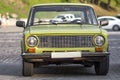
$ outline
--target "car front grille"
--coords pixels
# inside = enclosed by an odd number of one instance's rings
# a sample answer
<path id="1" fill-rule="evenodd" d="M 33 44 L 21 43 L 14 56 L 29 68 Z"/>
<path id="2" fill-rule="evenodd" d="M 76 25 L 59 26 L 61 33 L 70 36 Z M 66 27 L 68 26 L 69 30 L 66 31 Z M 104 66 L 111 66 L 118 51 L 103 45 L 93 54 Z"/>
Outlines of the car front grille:
<path id="1" fill-rule="evenodd" d="M 38 47 L 41 48 L 70 48 L 85 47 L 93 47 L 92 38 L 94 37 L 91 35 L 81 35 L 79 36 L 38 36 L 39 40 L 40 43 L 39 43 Z"/>

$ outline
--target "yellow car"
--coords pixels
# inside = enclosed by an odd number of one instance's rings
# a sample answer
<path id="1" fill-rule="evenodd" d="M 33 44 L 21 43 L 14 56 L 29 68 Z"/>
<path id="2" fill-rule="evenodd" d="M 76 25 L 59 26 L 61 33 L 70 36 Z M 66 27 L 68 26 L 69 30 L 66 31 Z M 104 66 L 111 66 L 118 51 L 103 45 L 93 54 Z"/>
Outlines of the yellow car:
<path id="1" fill-rule="evenodd" d="M 81 64 L 85 66 L 89 67 L 93 65 L 95 66 L 95 71 L 97 75 L 105 75 L 108 73 L 109 67 L 109 60 L 108 43 L 108 36 L 106 31 L 102 29 L 101 28 L 102 25 L 106 25 L 109 24 L 105 21 L 101 21 L 99 26 L 96 16 L 92 7 L 88 5 L 84 4 L 68 3 L 56 3 L 52 4 L 41 4 L 33 6 L 30 10 L 30 12 L 26 26 L 24 21 L 17 21 L 16 24 L 18 27 L 22 27 L 24 28 L 23 35 L 23 39 L 21 43 L 22 53 L 21 53 L 23 61 L 23 75 L 26 76 L 32 76 L 34 73 L 34 68 L 41 65 L 48 64 L 59 64 L 68 63 L 73 64 L 73 63 L 77 64 Z M 64 20 L 61 22 L 55 22 L 51 23 L 51 19 L 60 14 L 72 14 L 77 18 L 73 21 L 67 21 L 62 18 Z M 76 19 L 79 17 L 81 19 Z"/>

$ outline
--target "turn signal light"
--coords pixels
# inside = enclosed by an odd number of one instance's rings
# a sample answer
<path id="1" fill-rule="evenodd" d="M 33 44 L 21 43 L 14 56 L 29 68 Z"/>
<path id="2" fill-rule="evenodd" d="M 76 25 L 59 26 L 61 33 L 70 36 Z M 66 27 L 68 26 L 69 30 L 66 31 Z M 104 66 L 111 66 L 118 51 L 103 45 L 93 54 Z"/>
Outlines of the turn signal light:
<path id="1" fill-rule="evenodd" d="M 36 49 L 34 48 L 29 48 L 28 51 L 30 53 L 35 53 L 36 51 Z"/>
<path id="2" fill-rule="evenodd" d="M 95 48 L 96 50 L 96 52 L 102 52 L 103 50 L 103 48 L 99 47 Z"/>

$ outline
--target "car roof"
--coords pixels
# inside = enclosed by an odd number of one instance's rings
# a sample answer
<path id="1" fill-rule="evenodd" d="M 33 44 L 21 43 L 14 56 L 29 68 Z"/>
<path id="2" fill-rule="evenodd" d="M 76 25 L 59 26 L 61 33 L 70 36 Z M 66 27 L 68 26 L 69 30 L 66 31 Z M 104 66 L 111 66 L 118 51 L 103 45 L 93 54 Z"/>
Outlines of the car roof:
<path id="1" fill-rule="evenodd" d="M 34 7 L 45 6 L 49 6 L 62 5 L 71 5 L 78 6 L 76 5 L 80 6 L 83 6 L 94 7 L 88 4 L 75 3 L 47 3 L 45 4 L 39 4 L 32 6 Z"/>
<path id="2" fill-rule="evenodd" d="M 60 16 L 63 15 L 61 16 L 71 15 L 75 15 L 73 14 L 59 14 Z"/>
<path id="3" fill-rule="evenodd" d="M 101 18 L 111 18 L 118 19 L 116 17 L 112 16 L 102 16 L 98 17 L 98 19 Z"/>

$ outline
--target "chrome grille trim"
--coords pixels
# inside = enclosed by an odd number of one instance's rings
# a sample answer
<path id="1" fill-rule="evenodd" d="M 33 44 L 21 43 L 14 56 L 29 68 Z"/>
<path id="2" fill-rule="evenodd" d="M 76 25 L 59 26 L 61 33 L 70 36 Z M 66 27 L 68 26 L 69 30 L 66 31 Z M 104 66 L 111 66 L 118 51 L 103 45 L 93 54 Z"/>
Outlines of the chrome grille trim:
<path id="1" fill-rule="evenodd" d="M 38 48 L 70 48 L 85 47 L 93 47 L 92 38 L 94 37 L 91 35 L 81 35 L 79 36 L 38 36 L 40 43 L 38 46 Z"/>

